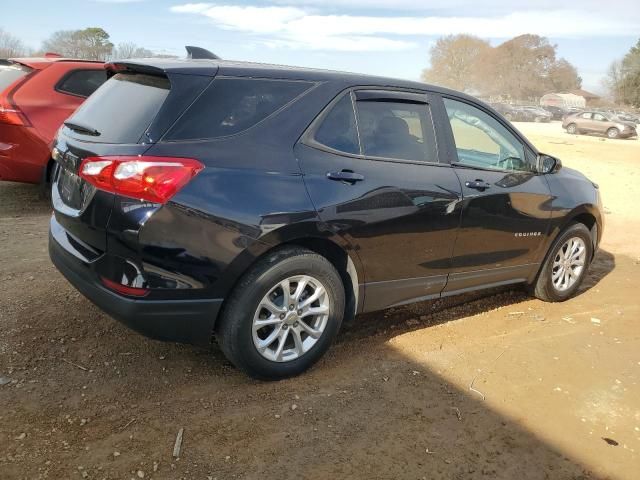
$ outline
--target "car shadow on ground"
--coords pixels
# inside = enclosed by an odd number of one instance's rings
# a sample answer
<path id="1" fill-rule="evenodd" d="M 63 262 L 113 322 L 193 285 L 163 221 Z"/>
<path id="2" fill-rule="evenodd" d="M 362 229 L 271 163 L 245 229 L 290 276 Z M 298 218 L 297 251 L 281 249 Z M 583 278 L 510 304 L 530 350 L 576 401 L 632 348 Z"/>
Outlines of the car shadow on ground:
<path id="1" fill-rule="evenodd" d="M 403 333 L 465 318 L 469 332 L 482 328 L 483 318 L 471 316 L 499 307 L 514 306 L 530 298 L 520 289 L 491 290 L 363 315 L 345 328 L 337 344 L 317 366 L 297 378 L 271 383 L 253 381 L 229 365 L 219 351 L 147 340 L 108 317 L 77 293 L 49 264 L 45 248 L 19 247 L 17 252 L 5 250 L 2 255 L 31 255 L 41 274 L 30 280 L 26 272 L 5 272 L 3 310 L 0 314 L 0 374 L 12 381 L 0 388 L 0 405 L 4 405 L 0 427 L 0 477 L 5 478 L 75 478 L 130 478 L 140 470 L 154 478 L 285 478 L 414 479 L 581 479 L 598 478 L 577 461 L 523 426 L 519 420 L 500 413 L 473 392 L 458 387 L 389 342 Z M 600 252 L 584 288 L 592 288 L 616 266 L 612 254 Z M 25 215 L 27 198 L 16 194 L 16 202 L 2 205 L 2 218 Z M 184 427 L 184 440 L 179 460 L 172 457 L 176 432 Z M 43 247 L 46 243 L 46 217 L 39 220 Z M 41 213 L 47 213 L 48 203 L 36 201 Z M 18 283 L 21 274 L 27 283 Z"/>
<path id="2" fill-rule="evenodd" d="M 406 332 L 453 321 L 458 319 L 483 313 L 496 308 L 512 306 L 532 298 L 524 285 L 489 289 L 388 309 L 384 311 L 367 313 L 358 316 L 351 322 L 343 327 L 342 334 L 338 341 L 348 341 L 369 336 L 382 334 L 390 337 Z M 588 274 L 575 296 L 580 296 L 595 286 L 615 268 L 615 256 L 606 250 L 599 249 L 589 269 Z"/>

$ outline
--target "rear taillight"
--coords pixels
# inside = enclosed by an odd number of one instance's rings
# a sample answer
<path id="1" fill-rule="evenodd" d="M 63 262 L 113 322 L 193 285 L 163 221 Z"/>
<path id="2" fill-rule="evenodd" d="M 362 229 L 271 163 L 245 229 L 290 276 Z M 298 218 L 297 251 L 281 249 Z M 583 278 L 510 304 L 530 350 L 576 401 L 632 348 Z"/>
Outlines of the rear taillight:
<path id="1" fill-rule="evenodd" d="M 109 289 L 121 294 L 130 296 L 141 297 L 148 295 L 150 291 L 148 288 L 130 287 L 108 279 L 102 276 L 101 278 L 102 283 Z"/>
<path id="2" fill-rule="evenodd" d="M 84 159 L 80 167 L 79 176 L 99 189 L 121 195 L 151 202 L 164 204 L 204 168 L 202 164 L 196 160 L 187 158 L 144 156 L 107 156 L 103 157 L 88 157 Z"/>
<path id="3" fill-rule="evenodd" d="M 24 126 L 29 124 L 21 110 L 12 102 L 10 96 L 4 93 L 0 95 L 0 123 Z"/>

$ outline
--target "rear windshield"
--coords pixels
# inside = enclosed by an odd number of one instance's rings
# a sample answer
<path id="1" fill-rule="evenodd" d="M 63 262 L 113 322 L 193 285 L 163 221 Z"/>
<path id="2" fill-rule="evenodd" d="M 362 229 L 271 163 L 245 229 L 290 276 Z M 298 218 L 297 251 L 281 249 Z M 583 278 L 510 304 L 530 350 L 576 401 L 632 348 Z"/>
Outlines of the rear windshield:
<path id="1" fill-rule="evenodd" d="M 170 91 L 170 81 L 165 77 L 134 73 L 121 73 L 115 75 L 94 92 L 89 98 L 66 122 L 70 125 L 74 124 L 93 131 L 89 134 L 81 129 L 73 129 L 73 136 L 77 135 L 84 140 L 102 143 L 138 143 L 160 109 Z"/>
<path id="2" fill-rule="evenodd" d="M 2 92 L 19 79 L 27 75 L 32 69 L 28 67 L 19 64 L 15 64 L 0 60 L 0 92 Z"/>
<path id="3" fill-rule="evenodd" d="M 271 115 L 310 88 L 313 84 L 308 82 L 271 79 L 217 78 L 164 137 L 165 141 L 209 139 L 232 135 L 245 131 Z"/>

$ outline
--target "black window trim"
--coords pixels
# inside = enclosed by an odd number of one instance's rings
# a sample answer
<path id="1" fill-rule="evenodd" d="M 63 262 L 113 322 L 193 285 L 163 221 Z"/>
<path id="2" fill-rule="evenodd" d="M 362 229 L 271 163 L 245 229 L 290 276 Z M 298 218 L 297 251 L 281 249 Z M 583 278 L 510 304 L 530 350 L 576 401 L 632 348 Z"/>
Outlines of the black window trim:
<path id="1" fill-rule="evenodd" d="M 524 149 L 525 157 L 528 153 L 532 154 L 535 158 L 539 158 L 539 153 L 536 148 L 513 127 L 508 121 L 504 120 L 501 115 L 497 115 L 482 103 L 473 101 L 468 99 L 447 93 L 439 95 L 443 103 L 443 107 L 446 116 L 446 109 L 444 103 L 444 99 L 448 99 L 464 103 L 484 112 L 495 120 L 504 127 L 520 142 Z M 451 160 L 451 165 L 455 167 L 482 171 L 516 173 L 528 173 L 532 175 L 542 175 L 540 166 L 536 160 L 534 172 L 524 172 L 521 170 L 514 170 L 474 166 L 465 164 L 459 161 L 456 144 L 451 124 L 446 117 L 443 126 L 446 129 L 448 138 L 453 148 L 451 153 L 454 157 Z"/>
<path id="2" fill-rule="evenodd" d="M 360 85 L 349 87 L 339 92 L 319 113 L 301 137 L 299 143 L 324 152 L 356 159 L 381 162 L 446 167 L 451 167 L 451 164 L 440 158 L 440 151 L 436 126 L 432 105 L 433 101 L 433 92 L 425 90 L 409 89 L 397 87 L 373 85 Z M 357 97 L 359 91 L 371 92 L 372 96 L 380 95 L 375 100 L 371 97 L 371 101 L 383 101 L 386 97 L 390 102 L 419 104 L 426 105 L 434 134 L 436 161 L 434 162 L 404 159 L 388 157 L 368 156 L 364 155 L 360 135 L 356 105 Z M 316 141 L 314 137 L 317 129 L 336 103 L 347 93 L 350 94 L 355 117 L 360 154 L 354 154 L 337 150 Z M 391 93 L 391 95 L 382 95 L 385 93 Z"/>
<path id="3" fill-rule="evenodd" d="M 79 98 L 84 98 L 85 100 L 88 96 L 78 94 L 64 90 L 61 87 L 68 78 L 75 73 L 83 71 L 100 71 L 100 68 L 75 68 L 77 69 L 70 70 L 63 75 L 54 86 L 54 90 L 59 93 Z M 105 81 L 107 80 L 106 71 L 105 73 Z"/>
<path id="4" fill-rule="evenodd" d="M 255 128 L 276 115 L 318 87 L 322 83 L 318 81 L 290 78 L 230 75 L 216 75 L 212 80 L 192 102 L 180 114 L 176 119 L 162 134 L 157 144 L 201 143 L 214 142 L 220 141 L 246 134 Z M 244 130 L 228 135 L 211 138 L 181 139 L 177 140 L 169 140 L 165 138 L 191 108 L 209 88 L 211 88 L 217 79 L 257 80 L 280 81 L 304 83 L 308 84 L 309 88 L 305 90 L 273 112 L 263 119 Z"/>
<path id="5" fill-rule="evenodd" d="M 313 120 L 310 125 L 301 136 L 299 142 L 295 143 L 301 143 L 312 148 L 329 153 L 353 158 L 364 159 L 358 126 L 353 93 L 353 88 L 350 87 L 339 92 L 320 112 Z M 315 139 L 315 134 L 324 120 L 331 112 L 337 103 L 341 101 L 346 95 L 350 95 L 351 104 L 354 115 L 356 127 L 356 134 L 358 142 L 358 149 L 360 153 L 356 154 L 335 149 L 320 142 Z"/>

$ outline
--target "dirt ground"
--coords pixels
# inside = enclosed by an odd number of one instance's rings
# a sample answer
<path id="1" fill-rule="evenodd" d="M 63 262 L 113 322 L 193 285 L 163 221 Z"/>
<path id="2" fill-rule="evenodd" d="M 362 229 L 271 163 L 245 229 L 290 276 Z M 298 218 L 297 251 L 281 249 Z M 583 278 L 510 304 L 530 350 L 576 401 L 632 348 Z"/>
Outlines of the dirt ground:
<path id="1" fill-rule="evenodd" d="M 36 187 L 0 183 L 0 479 L 153 479 L 354 478 L 397 479 L 636 479 L 640 477 L 640 291 L 640 141 L 570 136 L 556 123 L 517 125 L 542 151 L 559 156 L 567 166 L 579 168 L 601 186 L 607 214 L 604 242 L 579 296 L 563 304 L 545 304 L 516 289 L 483 293 L 362 316 L 344 330 L 337 344 L 313 370 L 297 378 L 270 384 L 252 381 L 231 367 L 219 352 L 149 340 L 128 330 L 99 311 L 68 284 L 48 261 L 46 242 L 49 207 L 38 199 Z M 180 458 L 171 456 L 177 433 L 185 428 Z"/>

